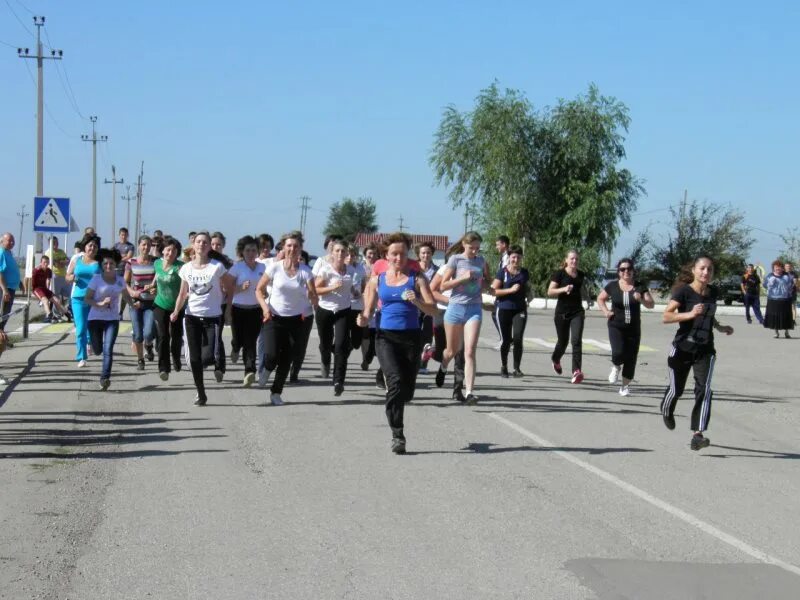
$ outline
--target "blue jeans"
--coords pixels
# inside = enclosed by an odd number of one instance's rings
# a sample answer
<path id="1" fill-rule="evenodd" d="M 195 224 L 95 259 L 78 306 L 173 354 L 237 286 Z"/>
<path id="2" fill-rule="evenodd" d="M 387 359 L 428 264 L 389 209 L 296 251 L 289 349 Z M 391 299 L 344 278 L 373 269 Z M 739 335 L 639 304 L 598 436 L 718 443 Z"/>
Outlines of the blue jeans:
<path id="1" fill-rule="evenodd" d="M 111 369 L 113 362 L 113 348 L 118 334 L 119 326 L 119 321 L 115 320 L 91 320 L 89 323 L 89 331 L 91 342 L 92 350 L 95 355 L 100 355 L 101 351 L 103 357 L 102 366 L 101 379 L 110 379 Z"/>
<path id="2" fill-rule="evenodd" d="M 744 303 L 747 321 L 751 322 L 750 311 L 751 307 L 754 315 L 759 323 L 763 323 L 763 317 L 760 308 L 760 298 L 758 294 L 744 294 Z"/>
<path id="3" fill-rule="evenodd" d="M 76 356 L 76 361 L 87 360 L 87 352 L 86 348 L 89 339 L 88 328 L 88 315 L 90 308 L 84 301 L 83 297 L 76 298 L 72 297 L 71 302 L 76 335 L 76 345 L 77 349 Z"/>
<path id="4" fill-rule="evenodd" d="M 143 341 L 148 345 L 152 344 L 155 336 L 155 327 L 154 306 L 152 302 L 140 302 L 140 308 L 130 307 L 130 313 L 132 325 L 132 338 L 134 343 L 142 343 Z"/>

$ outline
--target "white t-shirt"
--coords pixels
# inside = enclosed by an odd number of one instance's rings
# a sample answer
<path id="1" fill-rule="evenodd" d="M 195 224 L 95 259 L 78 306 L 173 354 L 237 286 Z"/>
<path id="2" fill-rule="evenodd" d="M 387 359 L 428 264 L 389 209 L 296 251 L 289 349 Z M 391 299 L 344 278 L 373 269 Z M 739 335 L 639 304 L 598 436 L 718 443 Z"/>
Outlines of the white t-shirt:
<path id="1" fill-rule="evenodd" d="M 189 288 L 189 293 L 186 306 L 186 314 L 201 317 L 213 317 L 222 315 L 222 305 L 224 298 L 221 281 L 226 272 L 225 267 L 217 261 L 213 261 L 200 268 L 196 267 L 190 262 L 184 264 L 179 271 L 179 275 L 183 281 L 187 281 Z"/>
<path id="2" fill-rule="evenodd" d="M 438 269 L 436 273 L 441 278 L 448 264 L 442 264 Z M 453 289 L 449 289 L 445 291 L 439 291 L 440 294 L 444 296 L 449 298 Z M 442 310 L 446 310 L 448 305 L 446 304 L 437 303 L 437 308 Z"/>
<path id="3" fill-rule="evenodd" d="M 268 266 L 267 271 L 271 284 L 271 292 L 269 298 L 269 308 L 272 313 L 281 316 L 311 315 L 313 311 L 308 295 L 308 282 L 315 280 L 311 270 L 306 264 L 300 264 L 295 275 L 291 277 L 287 274 L 282 261 L 276 261 Z"/>
<path id="4" fill-rule="evenodd" d="M 319 276 L 320 269 L 325 265 L 329 265 L 328 256 L 319 256 L 315 261 L 312 268 L 312 272 L 315 277 Z"/>
<path id="5" fill-rule="evenodd" d="M 359 311 L 363 310 L 364 306 L 363 289 L 365 280 L 367 279 L 367 272 L 363 263 L 358 263 L 353 267 L 355 273 L 354 275 L 352 297 L 351 302 L 351 308 Z"/>
<path id="6" fill-rule="evenodd" d="M 256 262 L 253 269 L 249 268 L 244 260 L 235 263 L 227 272 L 236 280 L 235 284 L 238 291 L 234 294 L 232 302 L 234 306 L 247 307 L 258 306 L 258 301 L 256 297 L 256 290 L 257 284 L 267 267 L 264 264 Z M 245 281 L 250 281 L 250 285 L 247 290 L 241 291 L 241 287 Z"/>
<path id="7" fill-rule="evenodd" d="M 346 266 L 345 272 L 342 276 L 328 261 L 324 261 L 316 275 L 318 278 L 322 278 L 323 282 L 322 287 L 330 287 L 335 281 L 342 281 L 341 287 L 325 295 L 320 295 L 319 300 L 319 306 L 324 309 L 334 312 L 338 312 L 342 310 L 349 310 L 351 306 L 352 296 L 352 289 L 354 284 L 355 270 L 352 266 Z"/>
<path id="8" fill-rule="evenodd" d="M 117 275 L 114 283 L 109 283 L 104 280 L 102 274 L 97 274 L 92 277 L 86 289 L 93 290 L 93 300 L 98 303 L 106 298 L 111 298 L 111 303 L 105 307 L 101 307 L 91 306 L 88 315 L 88 320 L 117 321 L 120 319 L 119 313 L 120 299 L 122 292 L 126 287 L 123 277 Z"/>

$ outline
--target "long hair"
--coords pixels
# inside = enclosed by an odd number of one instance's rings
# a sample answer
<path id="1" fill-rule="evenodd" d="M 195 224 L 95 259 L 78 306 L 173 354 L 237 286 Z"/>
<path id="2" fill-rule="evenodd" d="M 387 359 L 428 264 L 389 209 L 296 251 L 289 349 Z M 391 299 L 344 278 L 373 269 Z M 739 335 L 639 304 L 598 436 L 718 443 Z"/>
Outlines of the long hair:
<path id="1" fill-rule="evenodd" d="M 712 266 L 714 265 L 714 259 L 704 253 L 697 256 L 690 262 L 682 266 L 672 287 L 672 292 L 683 286 L 692 283 L 694 279 L 693 269 L 699 261 L 705 259 L 711 262 Z"/>

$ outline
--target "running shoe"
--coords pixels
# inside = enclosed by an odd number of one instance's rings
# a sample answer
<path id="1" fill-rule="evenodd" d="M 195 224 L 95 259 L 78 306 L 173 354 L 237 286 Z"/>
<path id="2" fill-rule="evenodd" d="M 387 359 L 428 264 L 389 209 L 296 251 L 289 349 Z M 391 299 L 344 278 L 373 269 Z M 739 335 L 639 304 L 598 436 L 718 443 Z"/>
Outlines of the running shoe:
<path id="1" fill-rule="evenodd" d="M 236 363 L 238 362 L 239 356 L 239 350 L 237 350 L 231 349 L 230 358 L 231 362 L 235 364 Z"/>
<path id="2" fill-rule="evenodd" d="M 253 372 L 249 372 L 244 376 L 243 383 L 243 387 L 250 387 L 255 381 L 255 373 Z"/>
<path id="3" fill-rule="evenodd" d="M 502 346 L 502 342 L 500 340 L 493 345 L 493 349 L 497 351 L 499 351 L 500 350 Z"/>
<path id="4" fill-rule="evenodd" d="M 335 383 L 334 386 L 334 396 L 338 397 L 342 395 L 344 388 L 343 383 Z"/>
<path id="5" fill-rule="evenodd" d="M 580 384 L 584 379 L 584 375 L 581 370 L 578 369 L 573 372 L 573 377 L 572 375 L 571 383 L 576 384 Z"/>
<path id="6" fill-rule="evenodd" d="M 466 395 L 465 399 L 465 403 L 468 405 L 473 406 L 477 404 L 478 402 L 478 398 L 475 394 L 470 393 Z"/>
<path id="7" fill-rule="evenodd" d="M 106 378 L 102 378 L 100 381 L 100 387 L 102 391 L 104 391 L 108 389 L 110 385 L 110 379 Z"/>
<path id="8" fill-rule="evenodd" d="M 619 395 L 623 397 L 626 397 L 630 395 L 630 390 L 628 385 L 622 385 L 619 390 Z"/>
<path id="9" fill-rule="evenodd" d="M 709 446 L 710 444 L 710 439 L 705 437 L 700 433 L 695 433 L 692 438 L 690 445 L 691 449 L 696 451 Z"/>
<path id="10" fill-rule="evenodd" d="M 8 384 L 8 380 L 1 374 L 0 375 L 0 385 L 6 385 Z"/>
<path id="11" fill-rule="evenodd" d="M 369 368 L 369 363 L 368 365 L 367 361 L 362 361 L 360 366 L 363 371 L 367 371 Z"/>
<path id="12" fill-rule="evenodd" d="M 258 378 L 258 386 L 262 388 L 266 387 L 268 377 L 266 369 L 262 369 L 259 371 Z"/>
<path id="13" fill-rule="evenodd" d="M 608 377 L 608 381 L 613 384 L 617 382 L 619 378 L 620 372 L 621 371 L 620 367 L 616 365 L 612 365 L 610 373 Z"/>
<path id="14" fill-rule="evenodd" d="M 386 384 L 385 379 L 383 375 L 382 370 L 379 369 L 376 373 L 375 380 L 376 388 L 384 390 L 386 389 Z"/>
<path id="15" fill-rule="evenodd" d="M 435 383 L 437 387 L 441 388 L 444 383 L 446 375 L 446 371 L 440 366 L 436 374 L 435 379 Z"/>
<path id="16" fill-rule="evenodd" d="M 273 392 L 270 396 L 270 401 L 273 406 L 280 406 L 284 404 L 280 394 L 274 393 Z"/>
<path id="17" fill-rule="evenodd" d="M 553 370 L 556 374 L 561 375 L 563 371 L 560 362 L 553 362 L 552 365 Z"/>
<path id="18" fill-rule="evenodd" d="M 145 369 L 145 363 L 144 359 L 139 359 L 137 362 L 137 370 L 142 371 L 146 370 Z"/>
<path id="19" fill-rule="evenodd" d="M 457 401 L 461 403 L 465 403 L 466 399 L 461 388 L 454 390 L 452 395 L 452 399 Z"/>
<path id="20" fill-rule="evenodd" d="M 82 368 L 86 367 L 87 363 L 86 360 L 80 360 L 79 362 L 78 360 L 77 366 L 78 368 Z"/>
<path id="21" fill-rule="evenodd" d="M 181 366 L 182 366 L 180 361 L 173 361 L 173 370 L 177 372 L 180 372 L 181 370 Z"/>
<path id="22" fill-rule="evenodd" d="M 791 337 L 788 330 L 786 330 L 784 335 L 786 339 L 790 339 Z"/>
<path id="23" fill-rule="evenodd" d="M 393 438 L 391 445 L 391 451 L 396 454 L 406 454 L 406 440 L 403 438 Z"/>
<path id="24" fill-rule="evenodd" d="M 328 365 L 322 364 L 321 367 L 321 377 L 324 379 L 328 379 L 330 376 L 330 366 Z"/>
<path id="25" fill-rule="evenodd" d="M 508 378 L 509 376 L 509 372 L 506 366 L 503 366 L 502 365 L 500 374 L 502 378 Z"/>
<path id="26" fill-rule="evenodd" d="M 208 398 L 201 398 L 199 394 L 198 393 L 195 397 L 194 405 L 198 406 L 202 406 L 206 405 L 207 399 Z"/>
<path id="27" fill-rule="evenodd" d="M 163 371 L 159 373 L 159 376 L 162 381 L 167 381 L 169 378 L 169 372 Z"/>
<path id="28" fill-rule="evenodd" d="M 48 324 L 52 322 L 52 317 L 49 315 L 47 315 L 43 320 L 42 322 Z"/>
<path id="29" fill-rule="evenodd" d="M 676 426 L 674 416 L 670 415 L 662 415 L 663 421 L 665 426 L 670 430 L 674 430 Z"/>
<path id="30" fill-rule="evenodd" d="M 514 378 L 521 378 L 525 376 L 521 370 L 517 368 L 515 370 L 514 368 L 513 374 L 512 374 Z"/>
<path id="31" fill-rule="evenodd" d="M 152 362 L 155 358 L 154 349 L 153 344 L 146 346 L 146 358 L 148 362 Z"/>
<path id="32" fill-rule="evenodd" d="M 291 373 L 289 377 L 289 383 L 291 384 L 295 384 L 299 382 L 299 374 L 297 373 Z"/>
<path id="33" fill-rule="evenodd" d="M 429 370 L 427 368 L 423 367 L 421 367 L 418 372 L 418 374 L 423 375 L 427 375 L 429 374 Z"/>
<path id="34" fill-rule="evenodd" d="M 224 372 L 218 369 L 215 369 L 214 374 L 215 379 L 218 383 L 222 382 L 224 374 Z"/>
<path id="35" fill-rule="evenodd" d="M 434 348 L 429 342 L 424 346 L 421 357 L 421 362 L 425 362 L 429 361 L 432 357 L 434 352 Z"/>

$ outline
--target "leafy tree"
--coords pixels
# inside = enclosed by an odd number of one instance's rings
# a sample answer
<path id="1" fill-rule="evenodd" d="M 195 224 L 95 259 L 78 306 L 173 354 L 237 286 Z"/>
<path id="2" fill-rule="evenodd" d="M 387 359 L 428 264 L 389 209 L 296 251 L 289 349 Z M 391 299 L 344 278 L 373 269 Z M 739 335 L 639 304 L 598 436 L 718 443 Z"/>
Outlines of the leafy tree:
<path id="1" fill-rule="evenodd" d="M 356 236 L 360 232 L 373 233 L 378 231 L 375 202 L 370 197 L 360 197 L 355 200 L 346 196 L 341 202 L 334 203 L 330 208 L 327 222 L 323 231 L 325 235 L 337 234 L 342 236 L 350 242 L 354 241 Z"/>
<path id="2" fill-rule="evenodd" d="M 744 224 L 745 215 L 729 206 L 709 202 L 683 199 L 677 207 L 671 207 L 672 230 L 664 242 L 652 241 L 652 250 L 653 276 L 662 282 L 661 288 L 664 292 L 671 287 L 683 267 L 691 263 L 698 254 L 707 254 L 713 258 L 715 263 L 715 277 L 719 279 L 741 273 L 754 240 L 750 237 L 749 228 Z"/>
<path id="3" fill-rule="evenodd" d="M 800 260 L 800 230 L 797 227 L 788 229 L 786 234 L 781 236 L 784 243 L 784 249 L 782 250 L 780 258 L 785 262 L 787 261 L 797 265 Z"/>
<path id="4" fill-rule="evenodd" d="M 436 183 L 450 187 L 449 197 L 454 207 L 472 201 L 480 208 L 479 223 L 491 241 L 499 234 L 507 234 L 515 244 L 526 240 L 525 263 L 540 294 L 546 288 L 550 272 L 556 268 L 568 249 L 574 247 L 582 253 L 582 266 L 588 273 L 600 265 L 600 256 L 612 250 L 622 226 L 627 227 L 638 198 L 644 191 L 641 182 L 626 169 L 619 168 L 619 162 L 625 157 L 624 136 L 630 122 L 626 106 L 612 98 L 602 96 L 593 84 L 586 94 L 570 101 L 560 100 L 555 108 L 536 111 L 519 90 L 501 92 L 495 83 L 479 93 L 474 110 L 462 113 L 452 106 L 446 108 L 435 136 L 430 159 Z"/>

